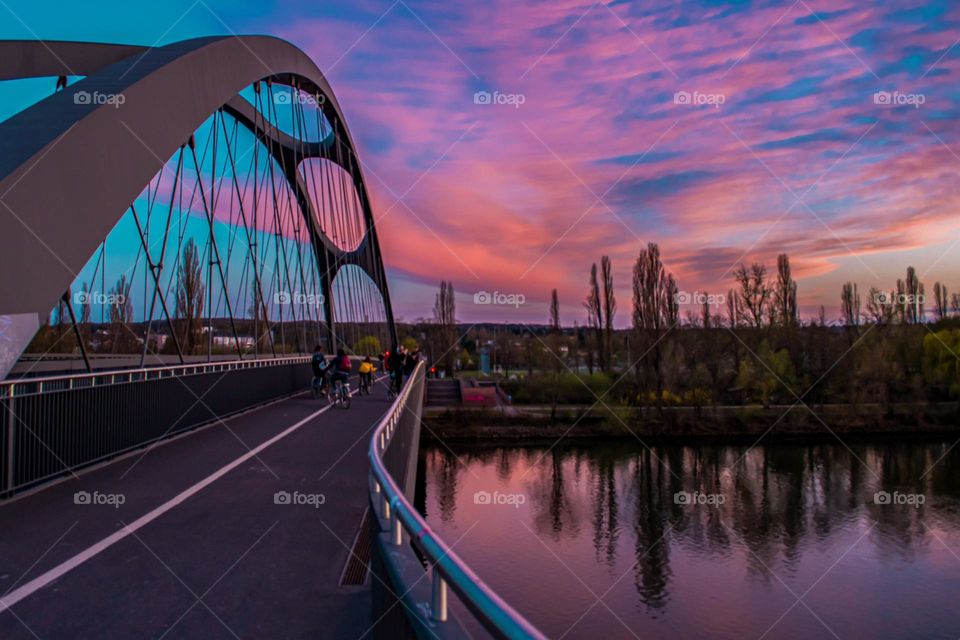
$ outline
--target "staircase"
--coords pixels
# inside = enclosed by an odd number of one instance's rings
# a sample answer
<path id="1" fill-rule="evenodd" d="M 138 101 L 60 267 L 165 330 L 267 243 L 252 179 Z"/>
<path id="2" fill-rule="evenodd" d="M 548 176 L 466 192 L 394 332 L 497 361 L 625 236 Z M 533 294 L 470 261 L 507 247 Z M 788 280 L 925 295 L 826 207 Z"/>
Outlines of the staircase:
<path id="1" fill-rule="evenodd" d="M 455 379 L 427 379 L 426 389 L 425 406 L 432 407 L 450 407 L 459 405 L 461 402 L 461 397 L 460 382 Z"/>

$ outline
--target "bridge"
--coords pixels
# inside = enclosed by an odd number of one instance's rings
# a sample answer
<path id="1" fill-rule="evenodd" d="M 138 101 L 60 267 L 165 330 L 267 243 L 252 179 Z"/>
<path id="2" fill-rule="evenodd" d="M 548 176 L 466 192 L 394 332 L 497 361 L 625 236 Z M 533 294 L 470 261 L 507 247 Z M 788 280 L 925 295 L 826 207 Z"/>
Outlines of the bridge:
<path id="1" fill-rule="evenodd" d="M 37 98 L 0 123 L 0 512 L 0 638 L 377 638 L 543 637 L 534 627 L 490 589 L 429 527 L 413 505 L 425 375 L 420 362 L 396 398 L 388 398 L 383 376 L 345 411 L 310 394 L 313 349 L 375 357 L 398 340 L 364 167 L 336 96 L 313 60 L 288 42 L 268 37 L 209 37 L 155 47 L 68 42 L 0 41 L 0 80 L 20 86 Z"/>

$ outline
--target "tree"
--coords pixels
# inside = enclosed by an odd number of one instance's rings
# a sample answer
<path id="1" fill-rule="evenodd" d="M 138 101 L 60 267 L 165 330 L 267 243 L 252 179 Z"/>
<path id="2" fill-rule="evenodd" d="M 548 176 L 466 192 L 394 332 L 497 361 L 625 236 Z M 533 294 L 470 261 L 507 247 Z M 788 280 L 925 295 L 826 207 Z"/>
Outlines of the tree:
<path id="1" fill-rule="evenodd" d="M 937 321 L 944 320 L 948 314 L 948 295 L 947 288 L 938 281 L 934 285 L 934 307 Z"/>
<path id="2" fill-rule="evenodd" d="M 589 284 L 590 288 L 583 305 L 587 311 L 587 325 L 592 331 L 593 336 L 592 344 L 589 350 L 588 363 L 589 370 L 592 375 L 594 368 L 594 353 L 596 352 L 600 360 L 599 364 L 601 369 L 605 368 L 602 358 L 602 349 L 600 345 L 600 334 L 602 330 L 602 313 L 600 289 L 597 274 L 597 266 L 594 262 L 591 267 Z"/>
<path id="3" fill-rule="evenodd" d="M 602 282 L 603 288 L 602 292 L 603 330 L 603 339 L 602 344 L 603 356 L 602 360 L 606 371 L 612 369 L 612 353 L 613 319 L 616 309 L 611 260 L 608 256 L 602 256 L 601 261 Z"/>
<path id="4" fill-rule="evenodd" d="M 184 247 L 181 261 L 178 266 L 176 301 L 176 316 L 178 320 L 179 330 L 183 332 L 182 349 L 185 354 L 196 354 L 201 352 L 203 300 L 205 287 L 203 282 L 200 256 L 194 239 L 190 238 Z"/>
<path id="5" fill-rule="evenodd" d="M 437 294 L 433 311 L 434 319 L 440 334 L 442 350 L 435 365 L 444 369 L 449 377 L 453 375 L 457 352 L 454 347 L 457 341 L 456 324 L 455 296 L 452 282 L 446 281 L 441 281 L 440 290 Z"/>
<path id="6" fill-rule="evenodd" d="M 923 300 L 924 288 L 922 284 L 919 280 L 914 267 L 908 265 L 906 276 L 902 286 L 898 286 L 898 292 L 903 296 L 900 301 L 903 309 L 903 321 L 909 324 L 914 324 L 922 321 L 924 316 L 924 307 Z"/>
<path id="7" fill-rule="evenodd" d="M 551 421 L 555 421 L 559 394 L 559 381 L 563 365 L 560 344 L 562 336 L 559 313 L 559 302 L 557 289 L 553 289 L 551 293 L 550 314 L 549 320 L 550 326 L 549 347 L 553 354 L 553 366 L 551 417 Z"/>
<path id="8" fill-rule="evenodd" d="M 778 268 L 778 276 L 774 294 L 774 314 L 775 322 L 783 326 L 796 326 L 798 319 L 797 296 L 797 284 L 792 278 L 789 260 L 787 253 L 778 254 L 777 262 Z"/>
<path id="9" fill-rule="evenodd" d="M 253 320 L 253 330 L 254 336 L 255 352 L 259 354 L 271 351 L 271 330 L 267 308 L 260 292 L 260 289 L 256 280 L 251 283 L 251 293 L 252 301 L 250 307 L 249 312 Z"/>
<path id="10" fill-rule="evenodd" d="M 734 277 L 739 287 L 737 294 L 738 300 L 737 309 L 739 321 L 756 328 L 762 327 L 764 313 L 767 307 L 771 292 L 766 280 L 766 269 L 762 263 L 753 263 L 749 269 L 742 263 L 734 273 Z"/>
<path id="11" fill-rule="evenodd" d="M 550 316 L 550 320 L 551 330 L 555 332 L 560 332 L 559 304 L 558 297 L 558 289 L 553 289 L 551 293 Z"/>
<path id="12" fill-rule="evenodd" d="M 885 324 L 891 322 L 897 314 L 898 305 L 892 300 L 890 292 L 884 292 L 876 287 L 871 287 L 868 294 L 867 307 L 867 311 L 872 322 L 876 324 Z"/>
<path id="13" fill-rule="evenodd" d="M 353 347 L 353 351 L 356 355 L 363 356 L 376 356 L 383 351 L 379 338 L 375 336 L 364 336 L 358 340 Z"/>
<path id="14" fill-rule="evenodd" d="M 108 293 L 109 306 L 108 310 L 112 331 L 112 352 L 128 353 L 134 350 L 135 337 L 129 326 L 133 318 L 133 305 L 130 293 L 132 286 L 132 281 L 127 281 L 126 275 L 122 274 L 115 285 Z"/>
<path id="15" fill-rule="evenodd" d="M 854 327 L 859 326 L 861 314 L 861 303 L 856 283 L 848 282 L 842 285 L 841 300 L 841 313 L 843 320 L 844 326 Z"/>
<path id="16" fill-rule="evenodd" d="M 639 347 L 649 361 L 654 373 L 657 408 L 662 411 L 662 400 L 664 383 L 662 365 L 662 341 L 665 331 L 669 331 L 676 324 L 679 315 L 676 284 L 672 274 L 666 273 L 661 259 L 658 244 L 650 242 L 646 248 L 641 250 L 634 265 L 633 276 L 633 325 L 638 337 Z"/>

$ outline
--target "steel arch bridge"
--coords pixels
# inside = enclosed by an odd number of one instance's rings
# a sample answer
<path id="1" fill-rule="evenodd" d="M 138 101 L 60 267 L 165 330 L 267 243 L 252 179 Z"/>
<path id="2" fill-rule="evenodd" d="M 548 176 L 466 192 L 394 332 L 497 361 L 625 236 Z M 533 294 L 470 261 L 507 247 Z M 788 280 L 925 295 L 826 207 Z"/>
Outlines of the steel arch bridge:
<path id="1" fill-rule="evenodd" d="M 18 358 L 68 353 L 87 367 L 152 364 L 308 352 L 317 344 L 372 352 L 395 342 L 396 332 L 377 232 L 359 157 L 339 103 L 325 77 L 308 56 L 289 43 L 269 36 L 196 38 L 156 48 L 94 43 L 0 41 L 0 81 L 50 78 L 50 94 L 0 124 L 0 378 L 8 373 Z"/>

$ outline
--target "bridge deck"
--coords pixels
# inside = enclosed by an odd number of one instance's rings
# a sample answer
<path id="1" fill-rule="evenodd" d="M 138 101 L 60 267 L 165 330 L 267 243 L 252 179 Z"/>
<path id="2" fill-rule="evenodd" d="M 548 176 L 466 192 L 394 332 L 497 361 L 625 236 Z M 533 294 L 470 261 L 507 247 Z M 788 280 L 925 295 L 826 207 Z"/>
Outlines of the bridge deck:
<path id="1" fill-rule="evenodd" d="M 302 396 L 261 408 L 122 459 L 0 507 L 0 589 L 9 608 L 0 603 L 0 638 L 306 638 L 359 638 L 370 626 L 370 587 L 340 587 L 339 580 L 367 504 L 366 446 L 373 426 L 389 406 L 379 383 L 371 396 L 355 398 L 349 411 L 331 407 L 316 415 L 325 403 Z M 123 494 L 123 505 L 74 504 L 77 491 Z M 322 506 L 275 504 L 274 493 L 324 494 Z"/>

